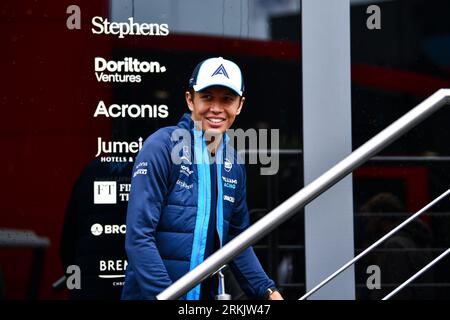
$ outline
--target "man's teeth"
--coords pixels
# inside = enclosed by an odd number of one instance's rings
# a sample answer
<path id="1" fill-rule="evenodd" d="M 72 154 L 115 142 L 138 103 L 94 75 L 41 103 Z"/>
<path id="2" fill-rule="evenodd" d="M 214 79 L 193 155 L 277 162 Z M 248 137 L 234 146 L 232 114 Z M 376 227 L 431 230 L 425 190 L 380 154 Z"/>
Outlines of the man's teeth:
<path id="1" fill-rule="evenodd" d="M 209 118 L 210 121 L 215 123 L 219 123 L 223 121 L 222 119 L 213 118 Z"/>

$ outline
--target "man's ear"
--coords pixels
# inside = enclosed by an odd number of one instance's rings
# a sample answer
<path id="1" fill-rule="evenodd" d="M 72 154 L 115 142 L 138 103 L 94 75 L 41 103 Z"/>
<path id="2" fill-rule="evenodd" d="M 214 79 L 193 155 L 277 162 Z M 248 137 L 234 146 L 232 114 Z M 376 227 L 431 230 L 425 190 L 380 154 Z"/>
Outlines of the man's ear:
<path id="1" fill-rule="evenodd" d="M 193 98 L 189 91 L 186 91 L 185 94 L 185 99 L 187 104 L 190 111 L 193 112 L 194 110 L 193 102 Z"/>
<path id="2" fill-rule="evenodd" d="M 245 99 L 245 97 L 242 97 L 239 104 L 236 114 L 237 115 L 239 115 L 242 109 Z"/>

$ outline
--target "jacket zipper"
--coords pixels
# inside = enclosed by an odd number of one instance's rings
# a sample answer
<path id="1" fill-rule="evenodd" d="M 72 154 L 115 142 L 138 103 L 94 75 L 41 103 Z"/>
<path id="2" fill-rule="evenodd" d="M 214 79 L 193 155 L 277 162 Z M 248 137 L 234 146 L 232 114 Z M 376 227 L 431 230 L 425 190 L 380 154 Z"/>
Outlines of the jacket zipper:
<path id="1" fill-rule="evenodd" d="M 202 220 L 200 237 L 199 238 L 199 245 L 198 243 L 199 250 L 197 256 L 196 262 L 197 267 L 199 265 L 200 253 L 200 247 L 202 240 L 203 236 L 205 217 L 206 219 L 207 204 L 205 200 L 204 209 L 204 214 Z M 207 190 L 205 187 L 205 195 L 204 199 L 208 198 L 207 197 Z M 206 178 L 206 172 L 204 172 L 204 178 Z M 202 151 L 202 162 L 203 160 L 203 149 Z M 203 146 L 203 140 L 202 142 L 202 148 Z M 206 144 L 204 147 L 206 148 Z M 205 169 L 204 171 L 206 171 Z M 209 170 L 209 167 L 208 168 Z"/>

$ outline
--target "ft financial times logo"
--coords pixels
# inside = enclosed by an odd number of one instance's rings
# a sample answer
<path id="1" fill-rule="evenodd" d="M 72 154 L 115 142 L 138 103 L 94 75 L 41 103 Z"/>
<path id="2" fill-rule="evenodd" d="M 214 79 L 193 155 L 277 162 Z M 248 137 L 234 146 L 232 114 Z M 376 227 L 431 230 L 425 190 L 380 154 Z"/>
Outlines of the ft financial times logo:
<path id="1" fill-rule="evenodd" d="M 123 202 L 127 202 L 128 200 L 131 184 L 119 184 L 119 188 L 117 188 L 117 181 L 94 181 L 94 204 L 117 204 L 117 200 Z"/>
<path id="2" fill-rule="evenodd" d="M 94 184 L 94 204 L 116 204 L 117 202 L 117 183 L 114 181 L 95 181 Z"/>

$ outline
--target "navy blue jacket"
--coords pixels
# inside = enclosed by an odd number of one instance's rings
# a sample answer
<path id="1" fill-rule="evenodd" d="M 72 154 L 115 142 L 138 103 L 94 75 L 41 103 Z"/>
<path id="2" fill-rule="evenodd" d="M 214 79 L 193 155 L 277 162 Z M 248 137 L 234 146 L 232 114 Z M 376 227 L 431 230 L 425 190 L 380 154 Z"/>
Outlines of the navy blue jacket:
<path id="1" fill-rule="evenodd" d="M 210 166 L 205 142 L 201 130 L 194 130 L 194 124 L 189 114 L 184 114 L 177 126 L 161 128 L 149 137 L 145 142 L 135 161 L 128 207 L 125 245 L 128 258 L 125 282 L 122 294 L 122 299 L 152 299 L 178 279 L 204 261 L 208 224 L 211 214 L 216 215 L 216 231 L 219 238 L 219 247 L 223 246 L 249 226 L 249 217 L 246 201 L 246 178 L 244 164 L 237 164 L 237 156 L 234 151 L 230 156 L 226 149 L 227 143 L 222 144 L 216 155 L 217 163 L 217 186 L 210 185 Z M 241 287 L 250 298 L 256 299 L 263 298 L 268 288 L 275 284 L 266 276 L 251 246 L 231 261 L 230 266 Z M 185 295 L 183 299 L 196 300 L 200 297 L 200 283 Z M 211 190 L 213 186 L 217 188 L 217 208 L 211 208 Z"/>

